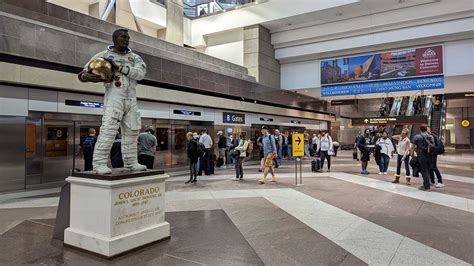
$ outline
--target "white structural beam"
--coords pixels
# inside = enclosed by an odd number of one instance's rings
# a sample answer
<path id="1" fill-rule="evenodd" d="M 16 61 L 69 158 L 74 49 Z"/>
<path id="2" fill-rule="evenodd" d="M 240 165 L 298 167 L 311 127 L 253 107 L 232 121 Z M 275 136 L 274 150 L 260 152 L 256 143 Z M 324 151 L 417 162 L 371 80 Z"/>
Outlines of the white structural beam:
<path id="1" fill-rule="evenodd" d="M 191 45 L 197 47 L 205 45 L 205 36 L 221 32 L 253 25 L 260 24 L 270 21 L 276 20 L 299 15 L 318 11 L 359 2 L 359 0 L 294 0 L 290 1 L 286 0 L 272 0 L 263 3 L 209 16 L 198 18 L 192 20 L 192 41 Z"/>
<path id="2" fill-rule="evenodd" d="M 130 0 L 129 2 L 132 11 L 135 17 L 142 23 L 146 25 L 151 26 L 157 29 L 162 29 L 167 27 L 167 13 L 166 8 L 157 4 L 153 3 L 149 0 Z"/>

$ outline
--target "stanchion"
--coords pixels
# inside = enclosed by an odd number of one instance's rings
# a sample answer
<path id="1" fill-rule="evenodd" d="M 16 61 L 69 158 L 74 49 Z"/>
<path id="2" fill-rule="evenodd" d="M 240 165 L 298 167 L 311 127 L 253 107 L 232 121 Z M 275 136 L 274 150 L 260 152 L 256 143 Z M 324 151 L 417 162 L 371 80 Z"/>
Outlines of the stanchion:
<path id="1" fill-rule="evenodd" d="M 295 186 L 299 186 L 303 185 L 302 180 L 302 158 L 300 157 L 296 157 L 295 162 Z M 298 185 L 298 160 L 299 162 L 299 168 L 300 166 L 299 173 L 300 174 L 299 177 L 300 181 Z"/>

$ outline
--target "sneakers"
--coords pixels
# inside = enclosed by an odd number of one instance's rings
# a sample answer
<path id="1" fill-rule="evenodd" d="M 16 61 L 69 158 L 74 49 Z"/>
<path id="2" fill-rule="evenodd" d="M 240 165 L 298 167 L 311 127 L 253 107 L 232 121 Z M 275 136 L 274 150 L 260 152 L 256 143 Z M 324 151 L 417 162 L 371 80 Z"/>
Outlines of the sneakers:
<path id="1" fill-rule="evenodd" d="M 240 179 L 236 177 L 231 180 L 233 181 L 239 181 Z"/>
<path id="2" fill-rule="evenodd" d="M 377 174 L 381 175 L 384 175 L 384 172 L 380 172 Z"/>
<path id="3" fill-rule="evenodd" d="M 362 169 L 361 174 L 365 175 L 369 175 L 369 172 L 367 170 L 363 170 Z"/>
<path id="4" fill-rule="evenodd" d="M 98 166 L 93 170 L 98 174 L 101 175 L 109 174 L 112 174 L 112 170 L 105 165 L 100 165 Z"/>
<path id="5" fill-rule="evenodd" d="M 424 191 L 430 191 L 430 188 L 425 188 L 424 186 L 420 186 L 419 189 L 419 190 Z"/>
<path id="6" fill-rule="evenodd" d="M 389 173 L 387 172 L 383 172 L 383 175 L 387 175 Z"/>
<path id="7" fill-rule="evenodd" d="M 258 181 L 260 185 L 261 184 L 265 184 L 265 180 L 262 179 Z"/>
<path id="8" fill-rule="evenodd" d="M 445 186 L 443 183 L 439 183 L 434 186 L 437 188 L 441 188 Z"/>

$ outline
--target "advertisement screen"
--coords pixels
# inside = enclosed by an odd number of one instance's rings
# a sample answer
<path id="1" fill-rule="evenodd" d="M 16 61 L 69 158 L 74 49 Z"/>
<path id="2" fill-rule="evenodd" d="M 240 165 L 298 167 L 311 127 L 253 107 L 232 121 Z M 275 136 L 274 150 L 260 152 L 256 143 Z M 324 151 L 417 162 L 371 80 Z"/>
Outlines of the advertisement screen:
<path id="1" fill-rule="evenodd" d="M 443 64 L 443 46 L 439 45 L 435 46 L 418 48 L 411 48 L 374 54 L 325 60 L 321 61 L 321 96 L 332 96 L 388 92 L 411 90 L 416 90 L 439 89 L 444 87 Z"/>

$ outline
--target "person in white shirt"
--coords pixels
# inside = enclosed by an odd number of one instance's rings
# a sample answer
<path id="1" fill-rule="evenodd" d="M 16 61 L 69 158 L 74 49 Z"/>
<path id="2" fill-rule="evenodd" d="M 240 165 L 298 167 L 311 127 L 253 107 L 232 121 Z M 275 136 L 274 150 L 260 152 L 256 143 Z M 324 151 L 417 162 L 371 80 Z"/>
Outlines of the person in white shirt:
<path id="1" fill-rule="evenodd" d="M 244 175 L 243 170 L 243 161 L 247 155 L 247 151 L 249 143 L 247 139 L 246 138 L 246 132 L 241 132 L 240 138 L 238 142 L 239 143 L 237 147 L 235 148 L 234 157 L 235 164 L 236 176 L 233 180 L 234 181 L 238 181 L 242 180 Z"/>
<path id="2" fill-rule="evenodd" d="M 198 175 L 201 176 L 203 171 L 204 171 L 205 175 L 210 175 L 211 161 L 211 150 L 213 143 L 211 138 L 207 133 L 207 128 L 206 130 L 205 128 L 201 130 L 201 135 L 199 139 L 199 142 L 203 144 L 205 148 L 205 152 L 200 161 L 200 167 Z"/>
<path id="3" fill-rule="evenodd" d="M 328 172 L 330 172 L 331 162 L 331 157 L 333 154 L 333 144 L 332 139 L 327 132 L 327 130 L 322 130 L 321 135 L 319 139 L 319 143 L 317 153 L 321 159 L 321 171 L 322 171 L 324 164 L 325 159 L 327 159 L 328 165 Z"/>
<path id="4" fill-rule="evenodd" d="M 386 175 L 388 170 L 390 159 L 394 151 L 393 143 L 391 141 L 388 137 L 388 133 L 385 131 L 382 132 L 382 136 L 381 138 L 377 140 L 376 145 L 380 146 L 381 157 L 379 165 L 379 171 L 380 169 L 379 175 Z"/>
<path id="5" fill-rule="evenodd" d="M 399 183 L 401 175 L 401 171 L 402 163 L 404 161 L 406 174 L 405 175 L 407 185 L 410 185 L 411 178 L 410 167 L 410 146 L 411 142 L 408 136 L 409 132 L 409 128 L 404 128 L 401 133 L 401 135 L 396 135 L 391 138 L 398 140 L 397 149 L 397 168 L 396 172 L 395 179 L 392 183 Z"/>

